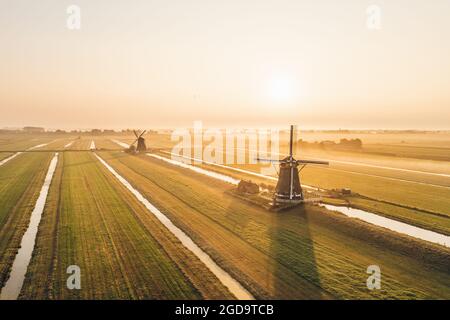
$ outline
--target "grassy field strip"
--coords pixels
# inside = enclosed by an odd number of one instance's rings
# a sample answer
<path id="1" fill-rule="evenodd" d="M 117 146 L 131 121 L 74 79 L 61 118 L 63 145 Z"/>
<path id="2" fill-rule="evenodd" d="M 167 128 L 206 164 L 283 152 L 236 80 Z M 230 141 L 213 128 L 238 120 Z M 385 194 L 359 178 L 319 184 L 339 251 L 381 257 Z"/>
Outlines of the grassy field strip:
<path id="1" fill-rule="evenodd" d="M 278 177 L 274 177 L 243 169 L 215 163 L 203 160 L 185 156 L 181 156 L 170 152 L 165 151 L 161 151 L 161 152 L 169 154 L 174 157 L 180 158 L 184 158 L 190 160 L 197 161 L 205 164 L 219 167 L 238 172 L 247 174 L 273 181 L 278 181 Z M 160 157 L 150 153 L 146 155 L 155 157 L 160 158 L 165 161 L 169 160 L 168 158 Z M 302 184 L 302 188 L 311 189 L 317 190 L 317 188 L 307 185 Z M 177 166 L 178 165 L 185 164 L 181 161 L 174 160 Z M 191 168 L 199 169 L 194 166 L 190 165 Z M 205 170 L 209 174 L 213 172 Z M 229 177 L 227 178 L 234 179 Z"/>
<path id="2" fill-rule="evenodd" d="M 358 174 L 365 174 L 369 176 L 383 177 L 388 178 L 395 181 L 395 179 L 406 182 L 414 184 L 414 183 L 421 184 L 428 186 L 443 186 L 450 187 L 450 180 L 449 178 L 434 176 L 410 173 L 406 172 L 385 170 L 386 169 L 379 169 L 367 167 L 357 167 L 348 165 L 338 164 L 333 164 L 332 166 L 326 167 L 323 169 L 337 170 L 341 170 L 340 171 Z"/>
<path id="3" fill-rule="evenodd" d="M 22 153 L 23 152 L 18 152 L 16 153 L 15 153 L 7 158 L 0 161 L 0 166 L 1 166 L 10 161 Z"/>
<path id="4" fill-rule="evenodd" d="M 60 152 L 60 157 L 39 228 L 36 244 L 19 299 L 233 299 L 234 297 L 193 253 L 185 248 L 175 236 L 152 215 L 148 213 L 144 205 L 106 169 L 91 152 Z M 76 264 L 81 270 L 81 290 L 71 290 L 65 285 L 68 277 L 67 267 Z"/>
<path id="5" fill-rule="evenodd" d="M 0 161 L 0 166 L 1 166 L 10 161 L 16 157 L 23 153 L 24 152 L 17 152 L 15 153 L 9 157 Z M 43 143 L 45 144 L 41 144 L 28 148 L 27 151 L 29 151 L 34 150 L 45 146 L 49 143 Z"/>
<path id="6" fill-rule="evenodd" d="M 410 207 L 424 210 L 446 215 L 450 217 L 450 192 L 448 188 L 428 186 L 395 180 L 389 180 L 389 185 L 386 184 L 387 180 L 375 177 L 346 172 L 335 171 L 328 168 L 308 167 L 302 171 L 302 180 L 307 182 L 312 185 L 319 186 L 326 189 L 340 188 L 345 187 L 349 188 L 356 193 L 376 200 L 377 199 Z"/>
<path id="7" fill-rule="evenodd" d="M 98 149 L 113 149 L 118 147 L 117 143 L 113 142 L 112 139 L 108 138 L 99 137 L 95 137 L 95 142 Z"/>
<path id="8" fill-rule="evenodd" d="M 420 228 L 401 222 L 391 219 L 383 217 L 379 215 L 361 210 L 355 209 L 350 210 L 346 207 L 330 206 L 332 211 L 337 211 L 352 218 L 356 218 L 380 227 L 387 228 L 393 231 L 427 241 L 450 247 L 450 237 L 435 232 Z M 235 180 L 233 178 L 220 174 L 185 164 L 179 161 L 173 160 L 153 154 L 147 154 L 147 155 L 174 165 L 189 169 L 198 173 L 206 175 L 229 183 L 236 184 L 225 180 L 229 179 Z M 324 206 L 328 209 L 327 205 Z"/>
<path id="9" fill-rule="evenodd" d="M 0 168 L 0 264 L 0 287 L 3 287 L 9 275 L 15 257 L 20 246 L 21 239 L 29 224 L 31 214 L 39 194 L 40 188 L 45 178 L 46 170 L 51 160 L 51 153 L 40 152 L 38 153 L 25 153 L 13 161 L 9 162 Z"/>
<path id="10" fill-rule="evenodd" d="M 90 147 L 91 139 L 76 139 L 72 145 L 71 144 L 70 150 L 90 150 Z"/>
<path id="11" fill-rule="evenodd" d="M 323 204 L 322 206 L 331 211 L 337 211 L 344 214 L 349 217 L 359 219 L 377 226 L 383 227 L 398 233 L 404 234 L 423 240 L 445 246 L 450 248 L 450 236 L 445 235 L 435 232 L 420 228 L 401 222 L 368 212 L 362 210 L 346 207 Z"/>
<path id="12" fill-rule="evenodd" d="M 0 155 L 0 161 L 1 161 L 13 155 L 13 153 L 9 152 L 1 152 Z"/>
<path id="13" fill-rule="evenodd" d="M 58 153 L 56 153 L 51 161 L 42 187 L 38 198 L 31 214 L 30 222 L 27 229 L 22 238 L 20 248 L 14 260 L 9 278 L 1 291 L 0 298 L 2 300 L 15 300 L 19 295 L 25 276 L 27 268 L 32 256 L 33 251 L 38 228 L 44 208 L 50 186 L 58 161 Z"/>
<path id="14" fill-rule="evenodd" d="M 450 178 L 450 174 L 440 173 L 429 172 L 423 171 L 415 170 L 400 168 L 391 167 L 376 165 L 361 163 L 357 162 L 345 161 L 326 159 L 315 159 L 317 160 L 328 161 L 331 163 L 335 163 L 346 164 L 354 166 L 360 166 L 373 168 L 391 170 L 404 172 L 420 174 L 436 176 L 441 177 Z"/>
<path id="15" fill-rule="evenodd" d="M 225 286 L 239 299 L 254 299 L 254 297 L 238 282 L 212 260 L 210 256 L 206 253 L 186 234 L 180 229 L 174 225 L 170 219 L 169 219 L 155 207 L 138 191 L 126 180 L 121 176 L 99 156 L 96 153 L 96 156 L 101 163 L 129 190 L 153 215 L 157 217 L 159 221 L 177 237 L 183 245 L 195 254 L 211 271 L 222 283 Z"/>
<path id="16" fill-rule="evenodd" d="M 39 136 L 41 137 L 27 135 L 21 136 L 23 135 L 15 135 L 10 137 L 5 141 L 0 138 L 0 150 L 5 151 L 9 151 L 13 152 L 16 150 L 25 150 L 38 144 L 45 143 L 54 139 L 54 137 L 46 136 Z"/>

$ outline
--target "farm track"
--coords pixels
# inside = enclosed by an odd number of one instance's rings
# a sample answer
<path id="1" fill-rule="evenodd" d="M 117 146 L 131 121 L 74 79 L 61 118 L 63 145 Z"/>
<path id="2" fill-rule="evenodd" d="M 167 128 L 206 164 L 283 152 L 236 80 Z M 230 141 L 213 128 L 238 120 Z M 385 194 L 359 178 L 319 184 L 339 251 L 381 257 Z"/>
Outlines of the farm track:
<path id="1" fill-rule="evenodd" d="M 233 298 L 210 272 L 162 226 L 148 215 L 143 207 L 111 175 L 90 153 L 64 153 L 63 160 L 58 168 L 41 224 L 34 254 L 31 262 L 20 298 L 25 299 L 142 299 L 146 298 L 161 299 Z M 67 277 L 66 268 L 74 264 L 80 266 L 82 275 L 82 290 L 69 291 L 65 286 Z"/>
<path id="2" fill-rule="evenodd" d="M 416 253 L 425 254 L 430 250 L 440 252 L 433 261 L 421 263 L 407 256 L 416 249 L 418 242 L 405 238 L 391 240 L 378 230 L 363 223 L 353 223 L 339 215 L 322 214 L 320 208 L 310 207 L 304 212 L 275 215 L 234 200 L 223 194 L 225 185 L 180 168 L 175 168 L 148 157 L 134 157 L 122 154 L 112 154 L 105 159 L 169 216 L 211 255 L 231 273 L 252 289 L 254 294 L 260 297 L 302 298 L 314 296 L 318 286 L 325 289 L 321 292 L 325 297 L 328 290 L 332 296 L 344 298 L 395 298 L 449 296 L 448 251 L 427 246 Z M 365 270 L 372 261 L 381 259 L 385 271 L 383 275 L 388 283 L 386 290 L 381 293 L 368 292 L 365 286 Z M 415 279 L 433 264 L 437 266 L 431 279 Z M 296 286 L 296 292 L 292 291 L 289 286 Z M 309 279 L 309 284 L 305 285 L 304 278 Z M 443 284 L 438 281 L 443 278 Z"/>

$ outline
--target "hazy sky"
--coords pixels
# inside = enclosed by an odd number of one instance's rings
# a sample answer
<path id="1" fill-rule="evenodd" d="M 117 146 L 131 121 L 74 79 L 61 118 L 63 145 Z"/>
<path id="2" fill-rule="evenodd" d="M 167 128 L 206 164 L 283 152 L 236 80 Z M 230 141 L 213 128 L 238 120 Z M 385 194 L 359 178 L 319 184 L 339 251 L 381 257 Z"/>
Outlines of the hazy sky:
<path id="1" fill-rule="evenodd" d="M 348 0 L 221 0 L 145 0 L 124 1 L 0 0 L 0 127 L 31 125 L 70 128 L 170 127 L 191 125 L 193 120 L 202 120 L 205 126 L 270 126 L 296 123 L 302 128 L 409 128 L 450 129 L 450 0 L 388 0 L 384 1 Z M 81 30 L 71 31 L 66 27 L 67 7 L 76 3 L 81 9 Z M 381 31 L 368 30 L 366 9 L 373 3 L 381 8 Z"/>

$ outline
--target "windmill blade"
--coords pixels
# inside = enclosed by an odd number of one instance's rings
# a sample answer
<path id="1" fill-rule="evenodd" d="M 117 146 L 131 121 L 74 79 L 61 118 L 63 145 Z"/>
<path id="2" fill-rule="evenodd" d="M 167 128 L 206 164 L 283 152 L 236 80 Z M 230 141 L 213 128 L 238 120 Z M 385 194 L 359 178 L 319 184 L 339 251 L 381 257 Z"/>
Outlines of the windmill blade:
<path id="1" fill-rule="evenodd" d="M 298 132 L 297 125 L 293 125 L 292 128 L 292 155 L 294 155 L 295 154 L 297 150 L 298 140 Z"/>
<path id="2" fill-rule="evenodd" d="M 131 145 L 130 143 L 130 146 L 134 145 L 138 140 L 137 138 Z"/>
<path id="3" fill-rule="evenodd" d="M 143 136 L 145 134 L 146 130 L 144 130 L 139 136 L 139 138 Z"/>
<path id="4" fill-rule="evenodd" d="M 297 164 L 314 164 L 329 165 L 329 162 L 325 161 L 306 160 L 297 160 Z"/>
<path id="5" fill-rule="evenodd" d="M 292 124 L 290 127 L 290 137 L 289 150 L 289 154 L 291 158 L 293 155 L 293 131 L 294 127 Z"/>
<path id="6" fill-rule="evenodd" d="M 134 134 L 135 134 L 136 138 L 140 138 L 139 137 L 137 133 L 136 130 L 133 130 Z"/>
<path id="7" fill-rule="evenodd" d="M 281 162 L 284 160 L 272 159 L 268 159 L 256 158 L 257 161 L 264 162 Z"/>

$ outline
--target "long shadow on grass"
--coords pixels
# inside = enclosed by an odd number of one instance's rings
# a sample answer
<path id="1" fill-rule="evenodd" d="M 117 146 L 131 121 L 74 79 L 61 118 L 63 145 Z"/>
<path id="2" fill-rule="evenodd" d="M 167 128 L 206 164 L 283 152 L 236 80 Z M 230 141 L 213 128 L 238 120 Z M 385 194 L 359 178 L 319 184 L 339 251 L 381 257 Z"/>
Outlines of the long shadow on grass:
<path id="1" fill-rule="evenodd" d="M 259 298 L 280 299 L 328 299 L 333 297 L 322 289 L 320 275 L 316 263 L 314 243 L 311 235 L 308 217 L 310 213 L 307 207 L 299 206 L 288 211 L 274 212 L 265 209 L 253 203 L 249 203 L 246 214 L 241 213 L 243 200 L 238 198 L 227 205 L 225 216 L 234 232 L 264 254 L 266 259 L 255 261 L 254 270 L 262 278 L 250 280 L 250 286 Z M 259 282 L 255 285 L 253 281 Z"/>
<path id="2" fill-rule="evenodd" d="M 296 294 L 291 298 L 298 299 L 328 299 L 333 297 L 321 287 L 321 281 L 316 259 L 315 249 L 309 216 L 314 213 L 309 206 L 299 205 L 289 210 L 277 212 L 272 212 L 273 216 L 273 226 L 270 233 L 271 239 L 271 250 L 275 258 L 279 262 L 282 267 L 274 268 L 275 279 L 283 279 L 285 271 L 284 266 L 292 272 L 291 277 L 298 286 L 296 286 Z M 274 286 L 276 296 L 282 299 L 288 297 L 284 294 L 290 284 L 283 281 L 277 281 Z"/>

